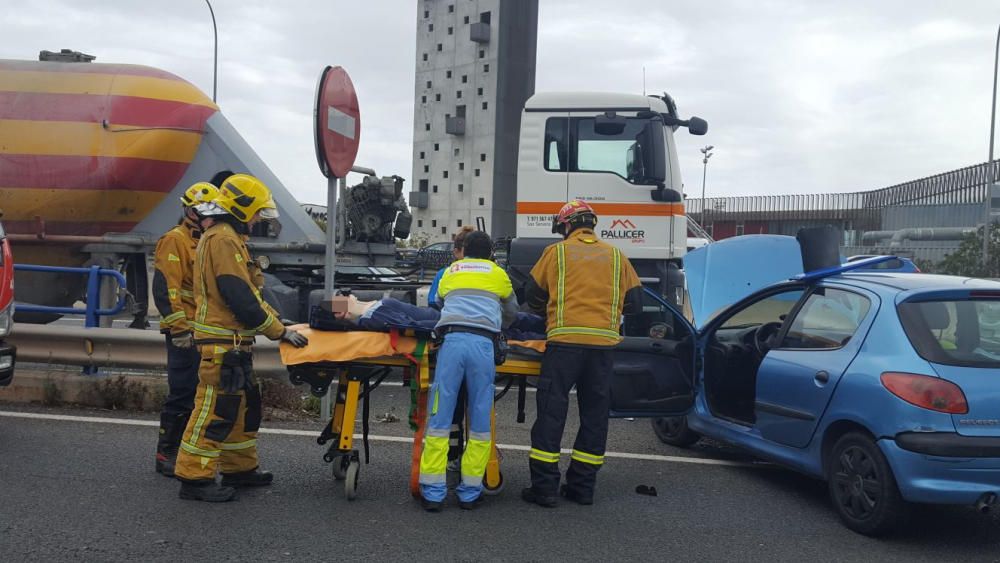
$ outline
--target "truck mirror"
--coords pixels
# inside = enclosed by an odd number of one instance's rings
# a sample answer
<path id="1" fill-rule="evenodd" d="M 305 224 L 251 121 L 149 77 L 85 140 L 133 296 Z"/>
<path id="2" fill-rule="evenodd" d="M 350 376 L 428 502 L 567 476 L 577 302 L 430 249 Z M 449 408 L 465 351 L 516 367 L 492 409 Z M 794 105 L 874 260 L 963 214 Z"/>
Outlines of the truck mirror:
<path id="1" fill-rule="evenodd" d="M 594 130 L 596 134 L 603 136 L 612 136 L 619 135 L 625 130 L 626 124 L 626 118 L 617 115 L 613 112 L 606 112 L 606 113 L 596 116 L 594 122 Z"/>
<path id="2" fill-rule="evenodd" d="M 636 139 L 640 148 L 639 153 L 642 159 L 643 179 L 644 183 L 660 185 L 665 182 L 666 168 L 666 153 L 663 126 L 663 121 L 658 118 L 648 120 Z"/>
<path id="3" fill-rule="evenodd" d="M 688 121 L 688 127 L 690 134 L 695 135 L 706 135 L 708 128 L 708 123 L 703 119 L 696 117 L 691 117 Z"/>

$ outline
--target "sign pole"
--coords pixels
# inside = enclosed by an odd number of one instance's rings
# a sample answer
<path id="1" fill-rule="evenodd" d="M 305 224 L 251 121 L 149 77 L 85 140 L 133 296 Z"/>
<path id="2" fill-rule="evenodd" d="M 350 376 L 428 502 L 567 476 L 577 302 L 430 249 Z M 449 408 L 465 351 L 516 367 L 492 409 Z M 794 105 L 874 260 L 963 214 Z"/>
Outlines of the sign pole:
<path id="1" fill-rule="evenodd" d="M 326 234 L 326 250 L 324 274 L 324 302 L 328 302 L 333 298 L 335 291 L 336 249 L 337 215 L 337 204 L 338 178 L 332 174 L 328 178 Z"/>

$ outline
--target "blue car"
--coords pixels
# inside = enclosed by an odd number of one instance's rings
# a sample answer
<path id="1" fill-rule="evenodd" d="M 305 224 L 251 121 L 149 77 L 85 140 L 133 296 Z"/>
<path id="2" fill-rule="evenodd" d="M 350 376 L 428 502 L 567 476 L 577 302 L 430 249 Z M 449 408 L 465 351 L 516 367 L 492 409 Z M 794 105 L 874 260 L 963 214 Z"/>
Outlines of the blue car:
<path id="1" fill-rule="evenodd" d="M 870 536 L 890 532 L 904 521 L 909 503 L 974 505 L 985 513 L 1000 495 L 1000 283 L 960 277 L 851 271 L 870 266 L 885 258 L 873 258 L 805 275 L 797 242 L 793 237 L 757 235 L 727 239 L 690 252 L 685 261 L 693 323 L 650 292 L 643 313 L 625 321 L 626 337 L 617 351 L 612 389 L 613 416 L 654 416 L 653 427 L 661 441 L 680 447 L 689 446 L 704 436 L 737 446 L 757 456 L 827 481 L 832 504 L 848 528 Z"/>

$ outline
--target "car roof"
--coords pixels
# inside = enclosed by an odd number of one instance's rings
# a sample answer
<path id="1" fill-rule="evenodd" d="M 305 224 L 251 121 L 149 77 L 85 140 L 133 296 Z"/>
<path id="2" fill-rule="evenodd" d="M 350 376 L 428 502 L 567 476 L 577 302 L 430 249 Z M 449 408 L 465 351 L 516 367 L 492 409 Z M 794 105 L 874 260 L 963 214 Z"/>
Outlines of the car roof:
<path id="1" fill-rule="evenodd" d="M 833 281 L 840 281 L 863 285 L 868 284 L 903 291 L 910 291 L 917 293 L 924 291 L 933 291 L 955 289 L 975 289 L 1000 290 L 1000 282 L 983 279 L 958 276 L 912 273 L 860 271 L 853 271 L 826 279 Z"/>

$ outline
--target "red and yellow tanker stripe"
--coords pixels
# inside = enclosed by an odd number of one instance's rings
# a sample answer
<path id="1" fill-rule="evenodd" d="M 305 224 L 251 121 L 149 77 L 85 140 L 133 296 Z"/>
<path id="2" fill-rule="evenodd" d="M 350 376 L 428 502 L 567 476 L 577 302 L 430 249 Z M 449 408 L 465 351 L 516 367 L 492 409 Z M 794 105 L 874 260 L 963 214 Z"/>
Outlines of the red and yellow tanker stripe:
<path id="1" fill-rule="evenodd" d="M 3 211 L 8 232 L 33 232 L 36 216 L 45 220 L 47 233 L 90 235 L 127 231 L 146 216 L 180 180 L 199 148 L 206 121 L 218 108 L 199 89 L 170 73 L 143 66 L 15 61 L 0 61 L 0 207 Z"/>

